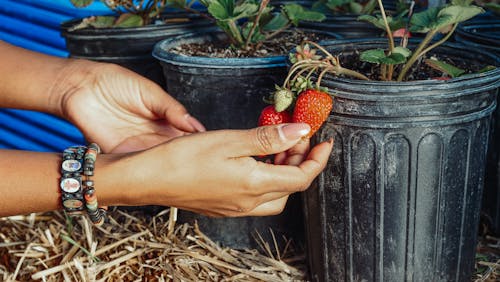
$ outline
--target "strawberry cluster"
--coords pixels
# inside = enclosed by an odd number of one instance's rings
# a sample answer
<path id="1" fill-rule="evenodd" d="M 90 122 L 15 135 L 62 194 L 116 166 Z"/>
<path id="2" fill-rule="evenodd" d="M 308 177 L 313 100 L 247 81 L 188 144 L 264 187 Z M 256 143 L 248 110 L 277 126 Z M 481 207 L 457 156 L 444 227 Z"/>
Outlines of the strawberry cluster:
<path id="1" fill-rule="evenodd" d="M 298 63 L 315 59 L 318 59 L 315 50 L 311 50 L 308 45 L 303 46 L 298 46 L 296 53 L 292 55 L 291 59 L 294 63 L 284 84 L 282 87 L 276 87 L 276 91 L 272 94 L 271 105 L 264 108 L 260 115 L 258 123 L 259 126 L 270 125 L 293 122 L 296 123 L 306 123 L 310 125 L 311 129 L 307 137 L 312 137 L 326 120 L 330 114 L 333 104 L 333 98 L 325 91 L 321 90 L 319 83 L 314 87 L 309 77 L 304 77 L 299 74 L 291 78 L 293 73 L 301 69 L 293 66 Z"/>

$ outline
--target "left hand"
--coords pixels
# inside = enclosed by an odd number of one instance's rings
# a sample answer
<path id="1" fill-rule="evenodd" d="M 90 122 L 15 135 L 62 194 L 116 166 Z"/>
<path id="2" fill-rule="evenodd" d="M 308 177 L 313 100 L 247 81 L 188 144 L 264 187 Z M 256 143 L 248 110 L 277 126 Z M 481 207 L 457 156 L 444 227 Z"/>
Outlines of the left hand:
<path id="1" fill-rule="evenodd" d="M 184 107 L 155 83 L 129 70 L 116 65 L 90 62 L 81 64 L 87 68 L 83 77 L 79 79 L 77 85 L 65 93 L 61 101 L 62 115 L 80 129 L 88 140 L 99 144 L 104 152 L 128 152 L 146 149 L 169 140 L 175 137 L 206 130 L 198 120 L 189 115 Z"/>

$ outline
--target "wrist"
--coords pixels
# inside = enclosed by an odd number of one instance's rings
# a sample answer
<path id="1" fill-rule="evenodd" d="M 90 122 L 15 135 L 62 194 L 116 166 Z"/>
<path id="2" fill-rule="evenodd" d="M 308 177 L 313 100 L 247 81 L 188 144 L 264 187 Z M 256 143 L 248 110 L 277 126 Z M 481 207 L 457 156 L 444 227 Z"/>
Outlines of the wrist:
<path id="1" fill-rule="evenodd" d="M 83 87 L 87 87 L 88 83 L 93 83 L 94 79 L 94 71 L 101 63 L 84 60 L 74 59 L 69 59 L 58 71 L 53 84 L 49 91 L 48 108 L 48 112 L 63 118 L 68 118 L 66 107 L 69 97 L 78 90 Z"/>
<path id="2" fill-rule="evenodd" d="M 100 154 L 98 159 L 95 164 L 94 176 L 96 193 L 98 197 L 99 204 L 105 206 L 116 206 L 121 205 L 123 206 L 134 205 L 134 199 L 136 196 L 132 194 L 133 190 L 130 187 L 130 180 L 126 171 L 126 159 L 128 158 L 128 154 Z"/>

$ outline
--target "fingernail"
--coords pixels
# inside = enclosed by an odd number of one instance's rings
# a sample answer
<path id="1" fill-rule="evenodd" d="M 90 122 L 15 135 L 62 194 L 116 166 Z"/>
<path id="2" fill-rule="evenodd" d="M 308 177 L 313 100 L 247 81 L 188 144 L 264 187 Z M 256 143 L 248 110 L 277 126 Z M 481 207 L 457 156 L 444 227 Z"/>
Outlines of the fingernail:
<path id="1" fill-rule="evenodd" d="M 204 126 L 196 119 L 189 114 L 186 114 L 185 117 L 188 122 L 196 131 L 201 132 L 205 132 L 206 130 Z"/>
<path id="2" fill-rule="evenodd" d="M 304 123 L 289 123 L 291 124 L 286 124 L 280 127 L 279 128 L 280 136 L 284 141 L 295 140 L 299 139 L 308 134 L 310 130 L 310 126 L 308 124 Z"/>

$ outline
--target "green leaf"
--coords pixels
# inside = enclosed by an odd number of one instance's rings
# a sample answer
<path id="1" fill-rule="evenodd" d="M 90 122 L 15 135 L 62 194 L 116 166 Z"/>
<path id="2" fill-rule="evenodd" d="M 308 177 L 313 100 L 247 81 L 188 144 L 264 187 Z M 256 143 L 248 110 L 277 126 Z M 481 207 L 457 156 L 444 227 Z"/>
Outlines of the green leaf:
<path id="1" fill-rule="evenodd" d="M 311 10 L 323 13 L 329 13 L 331 11 L 326 5 L 326 4 L 320 1 L 316 1 L 311 7 Z"/>
<path id="2" fill-rule="evenodd" d="M 258 13 L 259 7 L 259 5 L 253 3 L 245 2 L 239 5 L 238 5 L 234 8 L 232 20 L 236 20 L 244 18 L 246 18 L 254 16 Z"/>
<path id="3" fill-rule="evenodd" d="M 207 8 L 209 7 L 209 5 L 215 0 L 199 0 L 200 3 Z M 180 1 L 182 0 L 178 0 Z"/>
<path id="4" fill-rule="evenodd" d="M 126 13 L 128 14 L 122 14 L 116 21 L 114 25 L 114 26 L 119 27 L 136 27 L 143 26 L 144 24 L 144 20 L 138 15 L 132 14 Z"/>
<path id="5" fill-rule="evenodd" d="M 363 9 L 363 7 L 360 3 L 352 2 L 350 3 L 349 4 L 349 12 L 353 13 L 354 14 L 361 14 Z"/>
<path id="6" fill-rule="evenodd" d="M 406 58 L 403 54 L 397 53 L 393 53 L 381 59 L 380 63 L 390 65 L 401 64 L 405 62 L 406 62 Z"/>
<path id="7" fill-rule="evenodd" d="M 175 8 L 181 9 L 185 7 L 186 7 L 186 1 L 184 0 L 167 0 L 168 6 Z M 203 2 L 202 5 L 206 6 Z M 207 6 L 209 5 L 207 3 L 206 7 Z"/>
<path id="8" fill-rule="evenodd" d="M 395 48 L 394 52 L 390 55 L 386 55 L 384 49 L 374 49 L 365 51 L 360 54 L 360 59 L 365 62 L 381 64 L 386 64 L 390 65 L 399 64 L 406 62 L 406 58 L 411 54 L 411 51 L 407 49 L 402 47 L 397 47 L 399 48 Z"/>
<path id="9" fill-rule="evenodd" d="M 250 40 L 251 43 L 256 43 L 265 40 L 265 35 L 262 34 L 259 30 L 258 24 L 256 29 L 255 29 L 251 39 Z M 249 22 L 248 24 L 243 27 L 242 32 L 243 38 L 246 40 L 254 24 L 253 22 Z"/>
<path id="10" fill-rule="evenodd" d="M 216 20 L 221 21 L 234 21 L 239 19 L 251 17 L 256 15 L 259 9 L 259 5 L 250 1 L 246 1 L 236 6 L 235 5 L 234 0 L 213 0 L 209 5 L 207 10 Z"/>
<path id="11" fill-rule="evenodd" d="M 358 21 L 365 21 L 373 24 L 374 26 L 383 30 L 385 30 L 385 24 L 382 18 L 370 15 L 362 15 L 357 18 Z"/>
<path id="12" fill-rule="evenodd" d="M 406 58 L 408 58 L 412 53 L 413 52 L 409 49 L 401 46 L 398 46 L 394 48 L 393 53 L 397 53 L 400 54 Z"/>
<path id="13" fill-rule="evenodd" d="M 300 21 L 313 21 L 318 22 L 323 20 L 326 18 L 325 15 L 319 12 L 308 10 L 297 4 L 291 3 L 293 4 L 288 4 L 284 5 L 282 10 L 285 11 L 286 14 L 291 23 L 296 26 L 298 25 Z"/>
<path id="14" fill-rule="evenodd" d="M 429 31 L 434 28 L 437 24 L 438 18 L 439 8 L 435 7 L 431 8 L 428 8 L 427 10 L 417 13 L 414 14 L 411 19 L 410 24 L 411 24 L 410 29 L 411 32 L 416 32 L 425 33 Z"/>
<path id="15" fill-rule="evenodd" d="M 496 67 L 491 65 L 489 65 L 485 67 L 478 71 L 478 73 L 482 73 L 496 69 Z"/>
<path id="16" fill-rule="evenodd" d="M 284 13 L 283 11 L 272 18 L 267 24 L 262 27 L 263 31 L 273 31 L 278 30 L 287 26 L 289 22 L 288 18 Z"/>
<path id="17" fill-rule="evenodd" d="M 368 2 L 364 4 L 362 11 L 359 13 L 364 14 L 372 14 L 378 6 L 378 4 L 377 0 L 369 0 Z"/>
<path id="18" fill-rule="evenodd" d="M 485 7 L 492 11 L 496 14 L 499 15 L 500 13 L 500 4 L 498 3 L 488 3 L 484 5 L 486 6 Z"/>
<path id="19" fill-rule="evenodd" d="M 389 26 L 392 31 L 398 30 L 398 29 L 406 27 L 407 23 L 407 18 L 405 17 L 401 17 L 393 18 L 389 16 L 387 18 Z"/>
<path id="20" fill-rule="evenodd" d="M 451 4 L 456 5 L 467 6 L 471 5 L 474 1 L 475 0 L 452 0 L 451 3 Z"/>
<path id="21" fill-rule="evenodd" d="M 379 15 L 375 16 L 367 15 L 362 15 L 357 18 L 357 19 L 363 21 L 369 22 L 373 24 L 376 27 L 385 31 L 386 30 L 385 25 L 383 18 Z M 387 21 L 391 30 L 396 30 L 402 28 L 406 26 L 406 19 L 404 18 L 393 18 L 389 16 L 388 15 L 387 20 Z"/>
<path id="22" fill-rule="evenodd" d="M 94 2 L 94 0 L 70 0 L 70 1 L 75 7 L 82 8 L 88 6 Z"/>
<path id="23" fill-rule="evenodd" d="M 334 10 L 343 6 L 350 3 L 351 2 L 353 2 L 353 0 L 328 0 L 325 4 L 329 9 Z"/>
<path id="24" fill-rule="evenodd" d="M 477 6 L 468 6 L 452 5 L 443 8 L 439 11 L 438 15 L 439 19 L 443 18 L 446 20 L 440 21 L 440 25 L 438 28 L 448 25 L 462 22 L 472 18 L 477 15 L 484 12 L 484 10 Z"/>
<path id="25" fill-rule="evenodd" d="M 93 20 L 88 23 L 88 25 L 93 27 L 96 28 L 106 28 L 113 27 L 116 19 L 114 16 L 95 16 Z"/>
<path id="26" fill-rule="evenodd" d="M 423 62 L 432 68 L 442 72 L 449 75 L 453 78 L 457 77 L 465 73 L 465 70 L 456 67 L 450 64 L 440 61 L 433 59 L 427 59 Z"/>
<path id="27" fill-rule="evenodd" d="M 234 6 L 232 7 L 227 3 L 225 3 L 229 1 L 219 0 L 213 0 L 209 5 L 207 9 L 207 10 L 215 19 L 220 20 L 222 21 L 230 18 L 233 14 Z"/>
<path id="28" fill-rule="evenodd" d="M 385 52 L 383 49 L 371 49 L 373 50 L 369 50 L 363 51 L 360 55 L 360 60 L 371 63 L 380 63 L 382 59 L 386 57 Z"/>

